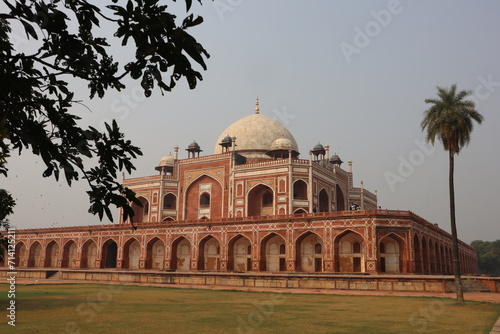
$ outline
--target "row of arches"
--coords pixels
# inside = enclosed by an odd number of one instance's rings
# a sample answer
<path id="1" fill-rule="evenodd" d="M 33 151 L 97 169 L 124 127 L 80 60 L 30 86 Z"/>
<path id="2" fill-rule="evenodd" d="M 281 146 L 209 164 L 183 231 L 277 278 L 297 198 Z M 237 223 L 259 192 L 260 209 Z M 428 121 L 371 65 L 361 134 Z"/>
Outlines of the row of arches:
<path id="1" fill-rule="evenodd" d="M 365 272 L 366 248 L 364 238 L 358 233 L 348 230 L 333 239 L 333 262 L 331 255 L 326 255 L 324 239 L 316 233 L 306 232 L 297 238 L 293 245 L 287 245 L 284 237 L 277 233 L 270 233 L 258 242 L 252 242 L 250 238 L 242 234 L 237 234 L 224 244 L 214 235 L 207 235 L 197 243 L 193 243 L 187 236 L 179 236 L 167 247 L 164 241 L 156 236 L 143 245 L 135 238 L 130 238 L 120 247 L 115 239 L 109 238 L 100 245 L 91 239 L 85 241 L 79 249 L 75 240 L 70 240 L 60 246 L 55 240 L 49 241 L 45 247 L 37 240 L 27 247 L 22 241 L 17 243 L 15 263 L 16 267 L 45 268 L 67 268 L 94 269 L 103 268 L 177 270 L 183 271 L 194 270 L 217 271 L 221 270 L 238 271 L 269 271 L 273 272 L 288 271 L 287 263 L 293 261 L 292 271 L 307 272 Z M 404 240 L 394 235 L 388 235 L 379 241 L 379 257 L 383 266 L 379 271 L 390 273 L 399 273 L 405 270 L 403 249 Z M 325 268 L 325 259 L 329 259 L 333 266 Z"/>
<path id="2" fill-rule="evenodd" d="M 436 274 L 438 273 L 449 274 L 453 273 L 453 260 L 451 244 L 445 244 L 432 238 L 415 234 L 413 238 L 413 251 L 414 257 L 413 266 L 414 264 L 413 272 L 421 274 Z M 463 252 L 459 252 L 461 271 L 463 273 L 475 273 L 477 270 L 477 266 L 476 259 L 473 254 L 466 254 Z"/>
<path id="3" fill-rule="evenodd" d="M 216 208 L 211 206 L 212 197 L 217 194 L 222 193 L 222 187 L 212 178 L 205 175 L 191 184 L 188 189 L 185 196 L 188 202 L 185 206 L 191 209 L 185 213 L 185 219 L 188 220 L 204 218 L 222 218 L 222 213 L 220 204 Z M 264 184 L 259 184 L 252 188 L 247 195 L 247 205 L 246 216 L 262 216 L 278 214 L 285 214 L 285 212 L 275 212 L 275 194 L 272 188 Z M 314 210 L 318 212 L 327 212 L 334 211 L 331 204 L 334 198 L 336 205 L 335 210 L 340 211 L 345 210 L 346 204 L 342 189 L 337 183 L 331 196 L 325 188 L 321 188 L 318 194 L 318 203 Z M 156 221 L 156 216 L 149 218 L 150 206 L 150 202 L 145 196 L 138 196 L 141 205 L 133 203 L 132 208 L 134 209 L 136 222 L 150 221 Z M 162 204 L 162 208 L 171 212 L 174 217 L 170 216 L 162 219 L 165 220 L 175 220 L 179 219 L 177 211 L 177 197 L 174 193 L 170 192 L 163 196 Z M 293 184 L 293 200 L 309 200 L 308 191 L 308 184 L 302 180 L 296 180 Z M 198 187 L 204 183 L 211 185 L 211 190 L 215 193 L 204 191 L 199 191 Z M 153 204 L 157 202 L 157 194 L 153 193 Z M 308 212 L 304 209 L 296 209 L 295 213 Z M 237 211 L 236 216 L 243 216 L 243 211 Z M 209 211 L 204 210 L 205 214 L 199 211 L 203 209 L 209 209 Z"/>

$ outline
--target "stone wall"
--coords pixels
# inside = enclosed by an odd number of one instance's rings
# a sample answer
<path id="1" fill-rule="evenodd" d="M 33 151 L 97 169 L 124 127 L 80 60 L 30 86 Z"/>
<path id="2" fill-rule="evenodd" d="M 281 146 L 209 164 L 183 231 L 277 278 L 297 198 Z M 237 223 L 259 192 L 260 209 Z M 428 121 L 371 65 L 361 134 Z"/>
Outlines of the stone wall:
<path id="1" fill-rule="evenodd" d="M 188 273 L 145 271 L 90 270 L 60 270 L 55 273 L 51 271 L 31 269 L 19 269 L 16 274 L 16 278 L 27 278 L 43 280 L 49 277 L 66 280 L 73 280 L 121 283 L 163 284 L 172 285 L 191 285 L 229 287 L 283 288 L 296 289 L 352 290 L 357 291 L 427 292 L 435 292 L 439 293 L 454 292 L 454 278 L 450 276 L 421 276 L 385 275 L 342 275 L 320 274 L 269 274 L 192 272 Z M 464 292 L 491 292 L 500 293 L 500 277 L 463 277 Z M 9 271 L 0 268 L 0 277 L 9 277 Z"/>

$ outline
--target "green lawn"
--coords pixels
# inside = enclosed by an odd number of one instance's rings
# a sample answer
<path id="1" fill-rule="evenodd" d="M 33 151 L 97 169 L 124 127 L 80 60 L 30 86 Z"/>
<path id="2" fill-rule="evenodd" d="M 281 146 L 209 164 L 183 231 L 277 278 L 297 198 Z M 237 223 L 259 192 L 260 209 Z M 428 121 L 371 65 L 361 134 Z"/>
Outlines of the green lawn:
<path id="1" fill-rule="evenodd" d="M 7 284 L 0 284 L 0 333 L 195 333 L 393 333 L 489 333 L 500 313 L 500 304 L 469 302 L 464 306 L 456 305 L 453 299 L 396 297 L 317 295 L 308 294 L 283 294 L 264 292 L 219 291 L 154 287 L 86 284 L 16 285 L 16 328 L 6 325 L 7 305 Z"/>

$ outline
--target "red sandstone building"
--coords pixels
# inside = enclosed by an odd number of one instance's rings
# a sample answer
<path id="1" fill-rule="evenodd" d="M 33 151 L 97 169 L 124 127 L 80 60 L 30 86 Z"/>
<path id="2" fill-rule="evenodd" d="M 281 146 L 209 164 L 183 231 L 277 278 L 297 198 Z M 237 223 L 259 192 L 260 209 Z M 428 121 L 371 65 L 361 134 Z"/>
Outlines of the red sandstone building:
<path id="1" fill-rule="evenodd" d="M 351 160 L 346 170 L 341 167 L 343 161 L 336 155 L 330 156 L 329 147 L 318 144 L 310 151 L 308 159 L 299 159 L 298 146 L 292 134 L 281 124 L 259 113 L 258 104 L 255 113 L 232 124 L 218 138 L 213 155 L 200 156 L 201 147 L 195 141 L 187 147 L 188 158 L 179 159 L 179 147 L 174 147 L 174 155 L 164 157 L 156 168 L 158 175 L 127 179 L 122 183 L 136 192 L 143 206 L 135 206 L 135 230 L 128 221 L 110 225 L 20 230 L 16 231 L 16 268 L 73 268 L 88 269 L 109 268 L 147 270 L 266 272 L 419 273 L 444 274 L 452 272 L 451 235 L 409 211 L 377 210 L 377 195 L 363 188 L 354 186 Z M 466 274 L 478 273 L 475 249 L 460 241 L 461 271 Z"/>

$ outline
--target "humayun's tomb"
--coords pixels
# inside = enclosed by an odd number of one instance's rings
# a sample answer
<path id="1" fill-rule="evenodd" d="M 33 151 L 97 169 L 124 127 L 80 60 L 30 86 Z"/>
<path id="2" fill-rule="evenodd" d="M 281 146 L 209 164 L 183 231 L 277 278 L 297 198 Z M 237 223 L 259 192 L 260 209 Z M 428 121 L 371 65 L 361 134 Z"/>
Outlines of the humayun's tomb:
<path id="1" fill-rule="evenodd" d="M 62 272 L 64 277 L 103 277 L 104 271 L 110 280 L 120 280 L 116 273 L 144 272 L 156 277 L 161 273 L 191 277 L 204 274 L 221 275 L 317 275 L 380 275 L 419 276 L 407 274 L 452 274 L 452 236 L 444 230 L 409 211 L 378 209 L 376 193 L 354 185 L 351 160 L 345 170 L 338 155 L 330 155 L 328 145 L 317 144 L 309 152 L 308 159 L 300 159 L 297 144 L 292 134 L 280 123 L 260 113 L 258 103 L 254 113 L 237 121 L 225 129 L 217 138 L 213 155 L 200 155 L 202 150 L 196 141 L 187 146 L 187 158 L 179 158 L 179 147 L 174 147 L 174 154 L 163 157 L 156 168 L 157 175 L 124 179 L 123 184 L 135 192 L 143 207 L 134 204 L 135 223 L 121 221 L 117 224 L 16 230 L 15 265 L 17 270 L 45 272 Z M 478 274 L 476 250 L 460 241 L 459 248 L 462 274 Z"/>

